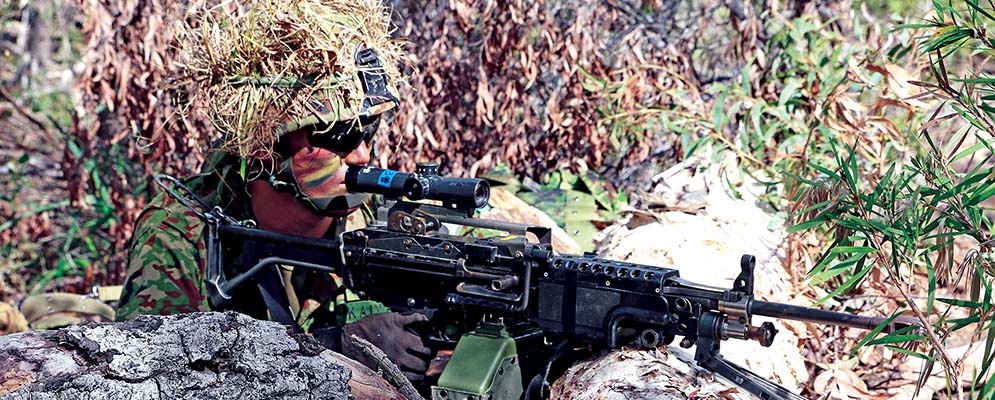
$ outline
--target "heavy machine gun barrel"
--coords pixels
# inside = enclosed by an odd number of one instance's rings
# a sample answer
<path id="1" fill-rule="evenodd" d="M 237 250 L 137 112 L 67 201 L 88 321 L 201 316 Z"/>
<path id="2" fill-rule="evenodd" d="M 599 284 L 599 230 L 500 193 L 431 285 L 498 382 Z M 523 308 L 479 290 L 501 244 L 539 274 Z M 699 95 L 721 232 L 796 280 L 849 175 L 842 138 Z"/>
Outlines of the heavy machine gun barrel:
<path id="1" fill-rule="evenodd" d="M 750 312 L 755 315 L 794 320 L 812 323 L 850 327 L 867 330 L 872 330 L 886 322 L 888 318 L 861 316 L 806 307 L 786 304 L 762 301 L 753 301 L 749 307 Z M 884 328 L 883 332 L 889 333 L 901 328 L 918 325 L 914 319 L 900 317 L 895 319 L 890 326 Z"/>

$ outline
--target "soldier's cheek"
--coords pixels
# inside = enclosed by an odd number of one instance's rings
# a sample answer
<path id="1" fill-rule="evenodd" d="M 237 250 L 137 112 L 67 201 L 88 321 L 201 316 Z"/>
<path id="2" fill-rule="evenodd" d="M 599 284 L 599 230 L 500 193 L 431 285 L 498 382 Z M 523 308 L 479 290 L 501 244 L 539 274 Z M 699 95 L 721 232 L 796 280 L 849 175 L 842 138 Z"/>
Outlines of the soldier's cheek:
<path id="1" fill-rule="evenodd" d="M 330 197 L 345 194 L 344 175 L 339 171 L 343 165 L 341 158 L 333 152 L 319 148 L 303 149 L 294 156 L 292 165 L 293 174 L 302 193 L 307 196 L 315 198 Z"/>

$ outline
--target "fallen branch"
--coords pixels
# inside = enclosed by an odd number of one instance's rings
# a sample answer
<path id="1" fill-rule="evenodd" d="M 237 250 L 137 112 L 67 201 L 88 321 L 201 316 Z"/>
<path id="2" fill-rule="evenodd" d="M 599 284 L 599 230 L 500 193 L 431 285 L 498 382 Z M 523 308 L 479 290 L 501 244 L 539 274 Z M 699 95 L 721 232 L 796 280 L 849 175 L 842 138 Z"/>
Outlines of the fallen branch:
<path id="1" fill-rule="evenodd" d="M 30 122 L 39 127 L 48 139 L 54 143 L 56 139 L 49 129 L 29 111 L 25 109 L 15 101 L 11 95 L 2 87 L 0 87 L 0 96 L 11 105 Z"/>
<path id="2" fill-rule="evenodd" d="M 368 341 L 355 335 L 350 335 L 351 339 L 366 356 L 377 362 L 377 369 L 383 373 L 385 379 L 401 392 L 401 394 L 410 400 L 424 400 L 423 398 L 395 364 L 389 360 L 388 356 L 384 352 Z"/>

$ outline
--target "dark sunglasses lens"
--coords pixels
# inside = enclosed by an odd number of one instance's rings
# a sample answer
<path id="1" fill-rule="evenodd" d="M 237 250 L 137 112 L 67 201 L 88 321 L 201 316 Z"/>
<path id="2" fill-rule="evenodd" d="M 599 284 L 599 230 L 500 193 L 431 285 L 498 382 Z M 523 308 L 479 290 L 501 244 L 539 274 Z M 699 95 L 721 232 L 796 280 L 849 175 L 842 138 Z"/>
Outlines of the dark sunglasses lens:
<path id="1" fill-rule="evenodd" d="M 325 130 L 313 132 L 309 137 L 309 143 L 315 147 L 325 148 L 336 152 L 345 153 L 350 152 L 360 145 L 362 141 L 370 142 L 378 124 L 380 118 L 375 117 L 367 120 L 365 118 L 359 122 L 351 121 L 346 122 L 342 121 L 337 122 Z"/>
<path id="2" fill-rule="evenodd" d="M 350 152 L 357 147 L 364 138 L 365 134 L 361 129 L 349 129 L 350 124 L 346 124 L 340 122 L 335 124 L 327 130 L 314 132 L 309 137 L 309 142 L 312 146 L 331 150 L 336 152 L 345 153 Z"/>

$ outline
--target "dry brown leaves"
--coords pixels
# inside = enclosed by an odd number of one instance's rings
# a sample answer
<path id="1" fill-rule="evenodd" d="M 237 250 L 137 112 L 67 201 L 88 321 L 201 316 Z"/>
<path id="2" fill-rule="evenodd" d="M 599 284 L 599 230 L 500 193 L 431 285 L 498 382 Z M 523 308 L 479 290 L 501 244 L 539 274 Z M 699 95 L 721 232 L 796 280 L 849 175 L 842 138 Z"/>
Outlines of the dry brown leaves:
<path id="1" fill-rule="evenodd" d="M 515 172 L 536 177 L 552 169 L 637 164 L 650 157 L 658 126 L 640 126 L 626 142 L 627 151 L 612 160 L 606 159 L 615 150 L 599 112 L 613 104 L 624 110 L 687 101 L 669 89 L 692 90 L 691 99 L 699 98 L 687 55 L 694 42 L 669 33 L 672 29 L 660 21 L 672 19 L 673 10 L 636 7 L 626 2 L 536 1 L 498 1 L 438 0 L 430 3 L 398 2 L 395 12 L 396 36 L 410 42 L 407 59 L 410 88 L 402 88 L 402 103 L 392 122 L 382 125 L 379 162 L 384 166 L 410 170 L 416 161 L 440 161 L 448 174 L 475 175 L 498 163 L 510 164 Z M 150 180 L 150 172 L 157 170 L 182 176 L 199 168 L 204 147 L 216 137 L 212 126 L 193 113 L 182 119 L 170 96 L 184 97 L 187 88 L 177 86 L 171 78 L 178 69 L 174 37 L 181 21 L 192 16 L 185 11 L 214 1 L 138 0 L 80 0 L 80 7 L 87 16 L 85 70 L 77 85 L 82 95 L 81 118 L 74 125 L 72 135 L 84 152 L 77 158 L 67 151 L 63 166 L 74 203 L 93 190 L 91 179 L 81 172 L 83 163 L 94 158 L 110 176 L 106 178 L 120 222 L 111 232 L 117 247 L 125 245 L 135 218 L 143 206 L 141 197 L 132 195 L 130 189 Z M 121 173 L 106 155 L 113 145 L 125 146 L 127 162 L 136 169 L 130 174 Z M 611 93 L 585 90 L 585 73 L 624 85 Z M 105 281 L 118 281 L 123 273 L 119 259 Z"/>
<path id="2" fill-rule="evenodd" d="M 823 123 L 840 133 L 840 142 L 851 144 L 857 141 L 856 152 L 866 159 L 878 163 L 884 168 L 888 165 L 886 152 L 890 150 L 885 145 L 900 146 L 906 142 L 903 132 L 892 120 L 911 120 L 915 113 L 925 111 L 928 105 L 916 98 L 922 90 L 908 82 L 918 75 L 924 65 L 901 66 L 886 62 L 880 65 L 867 61 L 860 63 L 852 59 L 848 66 L 848 76 L 852 82 L 865 88 L 861 93 L 847 90 L 847 85 L 839 85 L 822 106 L 827 111 L 821 118 Z M 885 86 L 877 83 L 880 77 L 884 78 Z M 898 147 L 898 151 L 905 151 L 905 147 Z"/>
<path id="3" fill-rule="evenodd" d="M 176 23 L 184 18 L 187 2 L 168 0 L 139 1 L 135 0 L 80 0 L 79 7 L 87 17 L 83 30 L 88 42 L 83 56 L 85 69 L 77 84 L 82 97 L 80 117 L 74 121 L 71 137 L 83 151 L 82 157 L 75 157 L 67 147 L 62 168 L 69 186 L 70 199 L 74 205 L 82 204 L 81 199 L 94 188 L 82 165 L 88 160 L 96 160 L 109 191 L 110 196 L 121 222 L 110 228 L 115 248 L 125 248 L 135 219 L 143 206 L 143 197 L 132 194 L 135 185 L 150 181 L 149 176 L 155 170 L 176 173 L 188 172 L 202 161 L 201 147 L 210 141 L 212 132 L 208 124 L 196 119 L 179 119 L 169 97 L 170 92 L 179 89 L 171 87 L 170 75 L 174 68 L 172 64 L 176 51 L 173 47 Z M 109 157 L 111 146 L 123 147 L 128 164 L 134 167 L 136 175 L 129 176 Z M 108 276 L 102 277 L 104 282 L 119 282 L 123 277 L 123 259 L 109 260 Z"/>
<path id="4" fill-rule="evenodd" d="M 579 27 L 579 20 L 590 15 L 556 19 L 543 1 L 477 2 L 457 0 L 426 5 L 403 5 L 397 10 L 401 36 L 410 41 L 410 59 L 415 70 L 411 79 L 412 91 L 403 94 L 402 104 L 387 140 L 390 144 L 381 156 L 381 164 L 405 168 L 420 160 L 439 160 L 453 172 L 475 174 L 499 162 L 510 163 L 519 172 L 534 173 L 550 164 L 568 164 L 573 157 L 555 157 L 551 144 L 572 156 L 587 156 L 568 153 L 584 151 L 579 142 L 593 135 L 595 122 L 592 108 L 584 102 L 576 67 L 582 49 L 591 50 L 589 34 Z M 553 23 L 562 23 L 567 30 L 552 29 Z"/>
<path id="5" fill-rule="evenodd" d="M 893 396 L 876 394 L 868 389 L 866 385 L 857 374 L 852 371 L 843 369 L 828 369 L 816 377 L 814 382 L 815 392 L 825 395 L 833 399 L 853 399 L 876 400 L 890 399 Z"/>
<path id="6" fill-rule="evenodd" d="M 672 71 L 644 66 L 679 66 L 674 69 L 685 72 L 687 60 L 664 42 L 663 34 L 644 22 L 660 15 L 626 9 L 628 3 L 561 1 L 478 1 L 456 0 L 416 4 L 401 4 L 397 10 L 398 36 L 410 41 L 411 91 L 403 94 L 402 105 L 389 129 L 380 164 L 397 168 L 411 168 L 417 160 L 439 160 L 451 173 L 475 175 L 498 163 L 509 164 L 515 172 L 536 177 L 549 170 L 583 165 L 599 168 L 614 149 L 596 112 L 610 101 L 619 101 L 632 108 L 641 104 L 672 104 L 663 92 L 673 85 Z M 584 90 L 585 73 L 627 83 L 616 98 Z M 648 146 L 632 146 L 628 155 L 644 160 L 649 154 Z"/>

